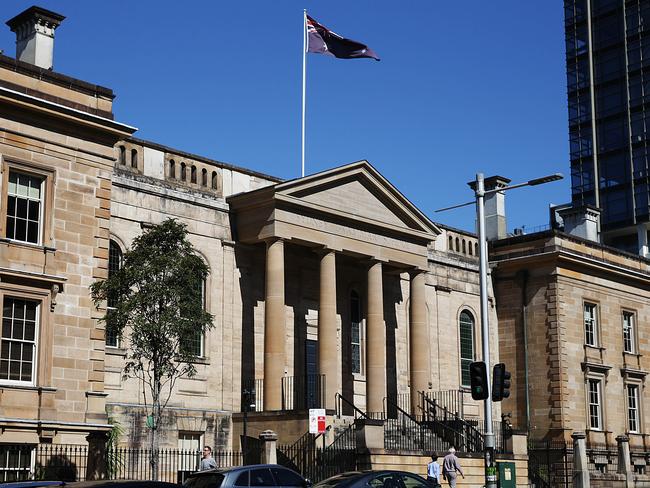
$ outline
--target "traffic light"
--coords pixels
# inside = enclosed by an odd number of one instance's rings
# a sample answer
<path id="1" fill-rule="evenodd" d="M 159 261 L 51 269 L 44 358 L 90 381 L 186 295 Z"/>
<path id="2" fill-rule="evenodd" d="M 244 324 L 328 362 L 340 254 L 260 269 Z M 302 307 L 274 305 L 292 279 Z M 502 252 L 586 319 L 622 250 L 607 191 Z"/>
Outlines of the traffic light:
<path id="1" fill-rule="evenodd" d="M 507 371 L 504 363 L 498 363 L 494 365 L 493 372 L 493 378 L 492 399 L 494 402 L 498 402 L 510 396 L 511 377 L 511 373 Z"/>
<path id="2" fill-rule="evenodd" d="M 470 363 L 469 368 L 471 388 L 471 395 L 474 400 L 486 400 L 488 397 L 488 381 L 486 364 L 481 361 Z"/>

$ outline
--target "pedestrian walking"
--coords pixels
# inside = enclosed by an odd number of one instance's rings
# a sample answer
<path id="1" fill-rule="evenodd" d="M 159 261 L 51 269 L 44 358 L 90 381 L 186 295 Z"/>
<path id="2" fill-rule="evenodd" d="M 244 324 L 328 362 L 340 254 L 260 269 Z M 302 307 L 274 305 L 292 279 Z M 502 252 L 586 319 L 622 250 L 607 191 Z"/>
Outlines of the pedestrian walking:
<path id="1" fill-rule="evenodd" d="M 202 457 L 199 468 L 199 471 L 203 471 L 218 468 L 215 460 L 212 456 L 212 448 L 209 446 L 204 446 L 202 453 Z"/>
<path id="2" fill-rule="evenodd" d="M 441 487 L 440 481 L 441 469 L 440 465 L 437 461 L 437 456 L 432 454 L 431 458 L 431 462 L 428 463 L 427 468 L 427 479 L 432 485 L 435 488 Z"/>
<path id="3" fill-rule="evenodd" d="M 446 455 L 443 460 L 443 475 L 445 479 L 448 483 L 450 488 L 456 488 L 456 484 L 457 472 L 464 478 L 464 474 L 461 467 L 458 459 L 455 454 L 455 448 L 451 447 Z"/>

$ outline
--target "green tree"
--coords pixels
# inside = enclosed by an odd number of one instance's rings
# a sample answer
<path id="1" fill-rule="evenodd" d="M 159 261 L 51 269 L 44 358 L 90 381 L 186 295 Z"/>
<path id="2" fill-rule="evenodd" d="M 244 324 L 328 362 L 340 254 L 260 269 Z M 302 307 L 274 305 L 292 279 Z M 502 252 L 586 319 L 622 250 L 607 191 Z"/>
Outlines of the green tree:
<path id="1" fill-rule="evenodd" d="M 111 307 L 103 318 L 107 331 L 114 333 L 125 346 L 127 353 L 123 374 L 125 378 L 134 377 L 142 382 L 148 425 L 151 429 L 150 444 L 152 454 L 150 460 L 152 478 L 158 479 L 159 431 L 164 410 L 179 378 L 192 377 L 196 372 L 193 362 L 199 353 L 196 346 L 205 332 L 213 326 L 212 317 L 204 308 L 204 285 L 209 269 L 188 240 L 186 226 L 170 218 L 162 223 L 151 227 L 134 240 L 132 247 L 124 255 L 122 267 L 106 279 L 91 284 L 91 295 L 96 307 L 110 299 Z"/>

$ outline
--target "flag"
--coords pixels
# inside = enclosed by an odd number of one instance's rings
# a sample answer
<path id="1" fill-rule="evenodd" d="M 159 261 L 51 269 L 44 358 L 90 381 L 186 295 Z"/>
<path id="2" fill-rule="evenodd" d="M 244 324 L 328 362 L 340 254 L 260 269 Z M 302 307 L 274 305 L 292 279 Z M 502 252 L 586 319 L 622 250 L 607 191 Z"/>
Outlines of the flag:
<path id="1" fill-rule="evenodd" d="M 375 52 L 364 44 L 343 37 L 337 34 L 320 24 L 311 17 L 307 16 L 307 33 L 308 37 L 307 52 L 324 54 L 333 56 L 344 59 L 365 58 L 372 58 L 379 61 L 379 58 Z"/>

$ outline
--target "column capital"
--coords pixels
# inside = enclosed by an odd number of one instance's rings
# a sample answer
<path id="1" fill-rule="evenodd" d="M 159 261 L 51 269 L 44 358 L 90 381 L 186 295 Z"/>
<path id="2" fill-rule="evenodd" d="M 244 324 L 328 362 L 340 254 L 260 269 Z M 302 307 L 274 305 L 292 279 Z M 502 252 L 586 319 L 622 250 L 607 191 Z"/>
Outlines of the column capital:
<path id="1" fill-rule="evenodd" d="M 313 248 L 312 247 L 312 252 L 316 254 L 321 257 L 328 254 L 333 253 L 337 254 L 341 253 L 341 249 L 331 247 L 323 245 L 324 246 L 320 246 Z"/>
<path id="2" fill-rule="evenodd" d="M 265 238 L 264 237 L 263 241 L 267 246 L 276 242 L 280 241 L 284 242 L 286 240 L 282 237 L 276 236 L 273 236 Z"/>
<path id="3" fill-rule="evenodd" d="M 415 268 L 411 268 L 407 271 L 411 279 L 419 275 L 428 273 L 428 269 L 418 268 L 420 267 L 413 267 Z"/>

